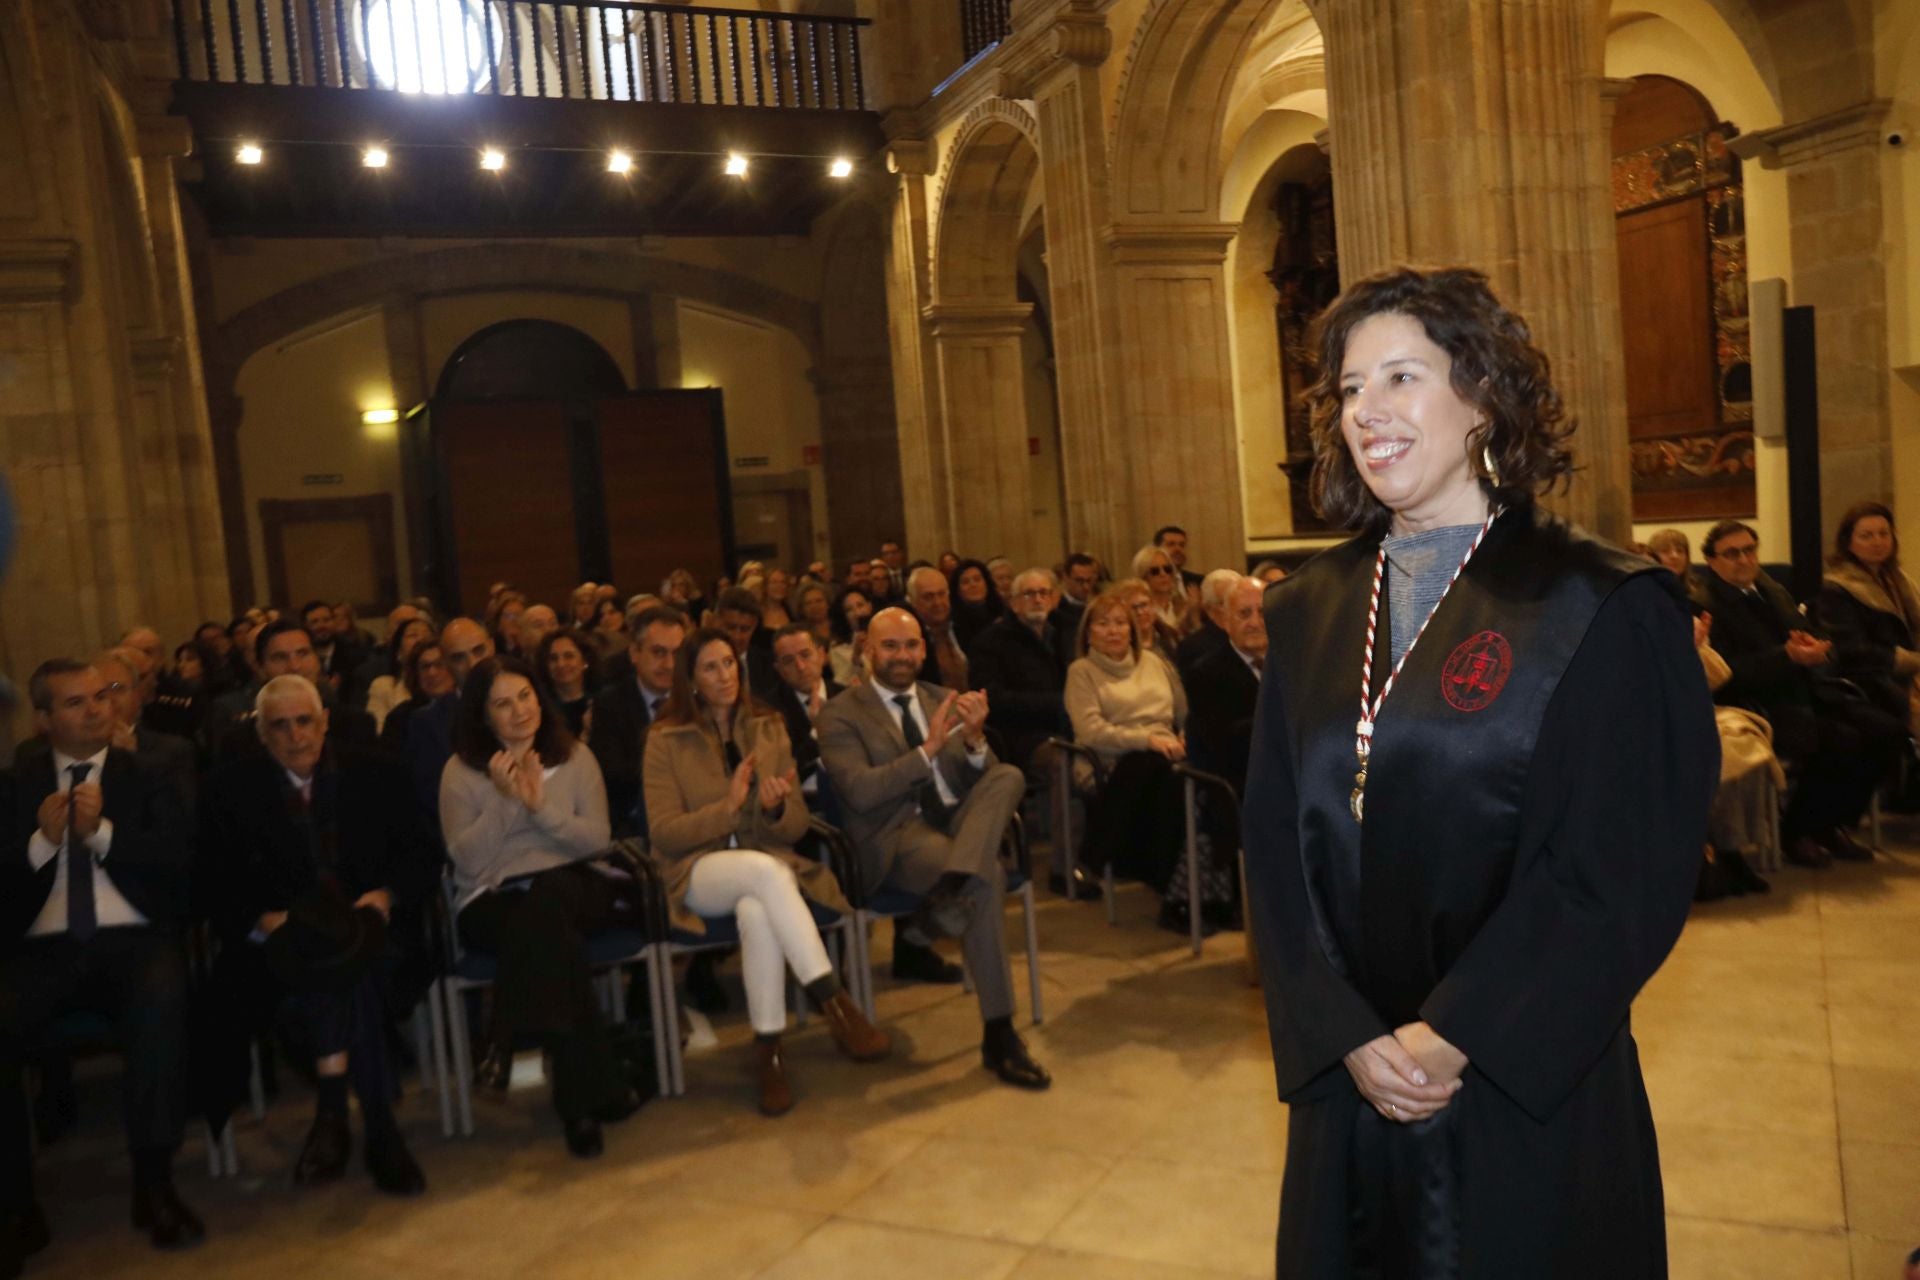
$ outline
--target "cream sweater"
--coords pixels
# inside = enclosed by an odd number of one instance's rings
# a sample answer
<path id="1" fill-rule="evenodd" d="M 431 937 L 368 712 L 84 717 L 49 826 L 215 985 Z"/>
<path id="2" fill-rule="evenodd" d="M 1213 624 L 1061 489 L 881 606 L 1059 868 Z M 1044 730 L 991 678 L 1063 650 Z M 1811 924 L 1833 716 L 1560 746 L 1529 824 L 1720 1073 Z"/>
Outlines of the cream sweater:
<path id="1" fill-rule="evenodd" d="M 1076 742 L 1094 750 L 1109 767 L 1127 752 L 1148 750 L 1152 733 L 1176 733 L 1186 718 L 1185 692 L 1172 667 L 1157 654 L 1146 650 L 1137 661 L 1131 657 L 1119 662 L 1094 652 L 1077 660 L 1068 668 L 1064 698 Z"/>
<path id="2" fill-rule="evenodd" d="M 568 760 L 545 773 L 542 808 L 533 813 L 516 797 L 501 795 L 486 772 L 471 768 L 457 756 L 450 757 L 442 773 L 439 803 L 443 834 L 455 875 L 459 907 L 509 878 L 541 872 L 594 856 L 610 843 L 608 800 L 596 757 L 584 744 L 577 744 Z"/>

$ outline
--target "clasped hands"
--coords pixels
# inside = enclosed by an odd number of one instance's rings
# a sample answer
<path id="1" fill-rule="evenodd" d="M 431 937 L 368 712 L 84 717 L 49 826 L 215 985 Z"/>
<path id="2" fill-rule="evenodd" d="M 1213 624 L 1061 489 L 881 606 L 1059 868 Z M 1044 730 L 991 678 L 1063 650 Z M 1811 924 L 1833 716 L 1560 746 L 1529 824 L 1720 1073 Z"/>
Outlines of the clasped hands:
<path id="1" fill-rule="evenodd" d="M 488 773 L 497 791 L 503 796 L 519 799 L 529 811 L 537 812 L 544 804 L 544 766 L 537 753 L 531 750 L 519 755 L 503 750 L 495 753 L 489 760 Z"/>
<path id="2" fill-rule="evenodd" d="M 788 797 L 798 786 L 797 772 L 791 770 L 785 774 L 768 775 L 760 778 L 757 789 L 759 801 L 763 811 L 771 818 L 780 813 Z M 737 810 L 745 806 L 755 791 L 753 776 L 757 761 L 757 752 L 747 754 L 736 768 L 730 781 L 729 800 L 732 808 Z"/>
<path id="3" fill-rule="evenodd" d="M 1806 631 L 1794 630 L 1789 635 L 1785 645 L 1786 654 L 1792 662 L 1805 667 L 1816 667 L 1828 662 L 1832 647 L 1831 641 L 1818 639 Z"/>
<path id="4" fill-rule="evenodd" d="M 1427 1119 L 1444 1109 L 1463 1085 L 1462 1074 L 1468 1064 L 1467 1057 L 1423 1021 L 1404 1025 L 1390 1035 L 1381 1036 L 1348 1053 L 1343 1060 L 1360 1093 L 1384 1118 L 1401 1123 Z"/>
<path id="5" fill-rule="evenodd" d="M 965 693 L 950 692 L 929 719 L 929 730 L 922 748 L 930 762 L 944 747 L 950 736 L 957 730 L 970 755 L 984 749 L 984 733 L 988 712 L 988 701 L 986 692 L 977 690 Z"/>
<path id="6" fill-rule="evenodd" d="M 99 831 L 102 814 L 103 794 L 99 783 L 86 782 L 72 788 L 70 792 L 53 792 L 39 806 L 37 817 L 40 832 L 49 842 L 57 846 L 64 842 L 70 821 L 75 836 L 82 840 L 90 838 Z"/>

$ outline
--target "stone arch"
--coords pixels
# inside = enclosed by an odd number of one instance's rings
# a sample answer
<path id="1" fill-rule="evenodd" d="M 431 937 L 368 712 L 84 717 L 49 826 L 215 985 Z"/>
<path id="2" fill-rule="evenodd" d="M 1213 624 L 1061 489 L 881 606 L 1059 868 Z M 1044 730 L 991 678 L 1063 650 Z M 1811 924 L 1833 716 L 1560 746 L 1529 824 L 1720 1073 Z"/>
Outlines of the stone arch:
<path id="1" fill-rule="evenodd" d="M 1015 291 L 1016 261 L 1029 193 L 1039 176 L 1038 124 L 1027 109 L 1006 99 L 991 99 L 970 112 L 950 149 L 940 191 L 934 295 L 938 303 L 1012 301 Z"/>
<path id="2" fill-rule="evenodd" d="M 1216 217 L 1218 213 L 1221 135 L 1236 73 L 1252 40 L 1281 6 L 1298 0 L 1153 0 L 1135 32 L 1120 79 L 1113 141 L 1115 214 L 1121 218 Z"/>
<path id="3" fill-rule="evenodd" d="M 793 332 L 816 360 L 820 350 L 819 311 L 815 304 L 732 273 L 687 263 L 549 242 L 536 244 L 479 244 L 386 258 L 301 282 L 239 311 L 216 328 L 213 341 L 222 363 L 235 371 L 255 351 L 336 316 L 400 298 L 517 289 L 625 296 L 668 294 L 743 314 Z"/>

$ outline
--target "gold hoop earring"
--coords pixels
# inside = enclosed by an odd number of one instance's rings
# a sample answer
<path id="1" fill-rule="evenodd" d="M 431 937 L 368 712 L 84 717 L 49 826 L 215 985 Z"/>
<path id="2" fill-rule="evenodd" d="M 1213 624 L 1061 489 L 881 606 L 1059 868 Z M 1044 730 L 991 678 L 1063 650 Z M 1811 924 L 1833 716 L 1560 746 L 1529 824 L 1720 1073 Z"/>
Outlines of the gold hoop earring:
<path id="1" fill-rule="evenodd" d="M 1488 482 L 1496 489 L 1499 485 L 1499 480 L 1497 468 L 1492 454 L 1490 445 L 1485 445 L 1482 451 L 1482 460 L 1484 469 Z"/>

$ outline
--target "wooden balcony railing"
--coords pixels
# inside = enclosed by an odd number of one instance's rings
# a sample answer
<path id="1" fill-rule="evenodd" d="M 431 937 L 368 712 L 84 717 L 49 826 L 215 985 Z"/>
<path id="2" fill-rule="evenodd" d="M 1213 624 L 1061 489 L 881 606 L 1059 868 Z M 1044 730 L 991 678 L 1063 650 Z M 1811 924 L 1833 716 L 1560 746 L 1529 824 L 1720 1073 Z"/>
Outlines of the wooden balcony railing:
<path id="1" fill-rule="evenodd" d="M 970 61 L 980 53 L 1006 37 L 1010 30 L 1010 12 L 1011 0 L 959 0 L 961 11 L 962 38 L 965 60 Z"/>
<path id="2" fill-rule="evenodd" d="M 173 0 L 174 32 L 181 79 L 206 83 L 280 85 L 435 94 L 464 94 L 863 111 L 865 96 L 858 34 L 866 20 L 600 0 Z"/>

